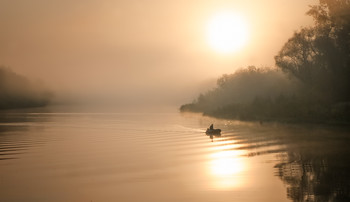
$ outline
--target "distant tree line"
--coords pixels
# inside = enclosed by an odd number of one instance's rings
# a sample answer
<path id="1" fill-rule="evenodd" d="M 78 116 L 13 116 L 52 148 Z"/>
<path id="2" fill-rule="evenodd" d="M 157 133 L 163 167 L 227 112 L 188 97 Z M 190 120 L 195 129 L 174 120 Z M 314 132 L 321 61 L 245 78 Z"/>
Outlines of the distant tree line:
<path id="1" fill-rule="evenodd" d="M 44 106 L 48 104 L 52 96 L 52 92 L 46 90 L 40 82 L 35 82 L 31 81 L 25 77 L 15 73 L 9 68 L 4 67 L 0 67 L 0 109 L 12 109 L 21 108 L 36 107 L 40 107 Z"/>
<path id="2" fill-rule="evenodd" d="M 314 23 L 312 27 L 301 28 L 286 42 L 275 58 L 277 69 L 265 68 L 257 68 L 253 66 L 239 70 L 232 74 L 223 76 L 217 80 L 217 87 L 199 96 L 196 100 L 189 104 L 181 105 L 180 111 L 202 112 L 207 115 L 219 117 L 246 120 L 271 120 L 321 122 L 350 122 L 350 0 L 320 0 L 319 5 L 311 6 L 307 14 L 314 18 Z"/>

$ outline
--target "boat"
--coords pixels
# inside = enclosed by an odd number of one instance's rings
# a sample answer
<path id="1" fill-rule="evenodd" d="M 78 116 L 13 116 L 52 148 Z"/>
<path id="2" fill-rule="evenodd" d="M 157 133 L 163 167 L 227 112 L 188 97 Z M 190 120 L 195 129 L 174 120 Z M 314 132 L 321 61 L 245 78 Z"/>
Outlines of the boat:
<path id="1" fill-rule="evenodd" d="M 206 133 L 208 135 L 221 135 L 221 129 L 211 129 L 207 128 Z"/>

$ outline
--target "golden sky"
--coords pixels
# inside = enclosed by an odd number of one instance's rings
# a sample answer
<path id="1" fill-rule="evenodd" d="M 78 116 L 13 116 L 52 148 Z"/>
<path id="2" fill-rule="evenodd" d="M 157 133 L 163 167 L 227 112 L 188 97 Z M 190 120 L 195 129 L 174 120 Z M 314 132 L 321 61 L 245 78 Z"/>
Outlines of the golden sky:
<path id="1" fill-rule="evenodd" d="M 215 78 L 225 73 L 232 73 L 237 68 L 250 65 L 263 66 L 274 66 L 273 58 L 293 32 L 302 26 L 309 26 L 313 20 L 305 14 L 309 5 L 317 4 L 317 0 L 200 0 L 182 0 L 176 1 L 154 0 L 73 0 L 0 0 L 0 64 L 11 67 L 17 72 L 35 78 L 41 78 L 55 89 L 86 92 L 94 92 L 124 95 L 135 92 L 160 96 L 187 93 L 191 87 L 208 78 Z M 248 34 L 246 44 L 233 53 L 223 54 L 216 51 L 210 46 L 206 37 L 206 28 L 213 15 L 226 11 L 240 15 L 246 23 Z"/>

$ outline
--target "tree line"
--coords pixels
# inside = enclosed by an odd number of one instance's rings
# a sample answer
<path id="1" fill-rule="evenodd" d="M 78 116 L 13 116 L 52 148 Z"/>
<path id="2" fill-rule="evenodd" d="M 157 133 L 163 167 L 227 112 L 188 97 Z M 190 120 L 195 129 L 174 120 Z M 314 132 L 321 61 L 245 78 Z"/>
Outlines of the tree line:
<path id="1" fill-rule="evenodd" d="M 313 26 L 304 27 L 297 31 L 293 35 L 283 46 L 279 52 L 274 58 L 277 68 L 256 67 L 250 66 L 228 75 L 224 75 L 217 80 L 217 87 L 201 95 L 190 104 L 181 105 L 180 110 L 198 112 L 217 117 L 247 120 L 269 120 L 321 122 L 344 122 L 349 123 L 350 119 L 350 0 L 320 0 L 318 5 L 311 6 L 307 14 L 313 18 L 314 22 Z"/>
<path id="2" fill-rule="evenodd" d="M 0 65 L 0 109 L 13 109 L 20 108 L 37 107 L 41 107 L 47 105 L 50 101 L 52 97 L 52 92 L 48 90 L 43 86 L 42 82 L 34 82 L 23 76 L 15 73 L 10 68 L 2 67 Z"/>

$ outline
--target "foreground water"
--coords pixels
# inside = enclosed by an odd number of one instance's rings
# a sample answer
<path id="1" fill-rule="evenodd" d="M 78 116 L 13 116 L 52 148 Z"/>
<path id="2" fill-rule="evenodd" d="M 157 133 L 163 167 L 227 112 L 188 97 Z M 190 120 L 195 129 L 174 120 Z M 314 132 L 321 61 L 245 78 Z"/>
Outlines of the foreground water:
<path id="1" fill-rule="evenodd" d="M 214 119 L 197 115 L 174 113 L 17 113 L 1 113 L 0 122 L 0 201 L 24 201 L 28 202 L 55 201 L 77 202 L 82 201 L 194 201 L 294 201 L 350 201 L 350 146 L 350 134 L 346 128 L 311 126 L 300 126 L 272 124 L 248 123 Z M 222 129 L 222 136 L 211 137 L 204 135 L 205 128 L 211 124 Z"/>

